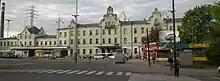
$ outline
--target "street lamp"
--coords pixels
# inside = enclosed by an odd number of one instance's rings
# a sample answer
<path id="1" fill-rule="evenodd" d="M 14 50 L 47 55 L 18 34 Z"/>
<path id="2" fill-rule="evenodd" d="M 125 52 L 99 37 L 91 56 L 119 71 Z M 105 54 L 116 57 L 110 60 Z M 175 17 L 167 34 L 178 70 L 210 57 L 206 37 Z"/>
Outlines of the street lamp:
<path id="1" fill-rule="evenodd" d="M 175 5 L 174 0 L 172 0 L 172 9 L 173 23 L 173 37 L 174 35 L 173 39 L 174 47 L 173 46 L 174 60 L 174 71 L 175 71 L 174 75 L 178 77 L 179 77 L 179 72 L 177 64 L 177 61 L 176 56 L 177 58 L 176 49 L 176 34 L 175 21 Z"/>
<path id="2" fill-rule="evenodd" d="M 76 9 L 75 14 L 76 15 L 72 15 L 75 17 L 75 24 L 76 22 L 75 27 L 75 35 L 74 39 L 75 37 L 74 46 L 75 44 L 74 48 L 75 52 L 74 50 L 75 58 L 75 64 L 77 61 L 78 47 L 78 36 L 77 38 L 78 34 L 78 21 L 77 17 L 79 16 L 78 13 L 78 0 L 76 0 L 75 4 L 76 8 L 75 11 Z"/>

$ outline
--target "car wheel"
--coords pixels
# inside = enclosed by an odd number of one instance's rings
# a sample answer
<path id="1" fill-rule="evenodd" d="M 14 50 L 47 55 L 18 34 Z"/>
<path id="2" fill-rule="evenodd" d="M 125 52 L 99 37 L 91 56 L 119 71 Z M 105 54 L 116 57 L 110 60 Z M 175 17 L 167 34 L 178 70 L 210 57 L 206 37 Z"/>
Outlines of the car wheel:
<path id="1" fill-rule="evenodd" d="M 219 75 L 220 73 L 220 68 L 218 71 Z"/>

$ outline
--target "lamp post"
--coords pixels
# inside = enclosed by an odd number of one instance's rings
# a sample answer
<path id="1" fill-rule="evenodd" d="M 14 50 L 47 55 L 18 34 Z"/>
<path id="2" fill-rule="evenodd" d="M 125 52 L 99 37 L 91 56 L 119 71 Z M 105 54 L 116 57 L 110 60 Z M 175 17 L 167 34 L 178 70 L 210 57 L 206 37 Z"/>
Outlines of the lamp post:
<path id="1" fill-rule="evenodd" d="M 179 77 L 179 72 L 177 63 L 177 59 L 175 58 L 177 58 L 176 49 L 176 34 L 175 21 L 175 4 L 174 0 L 172 0 L 172 9 L 173 23 L 173 36 L 174 34 L 173 41 L 174 46 L 173 44 L 174 48 L 173 46 L 174 60 L 174 72 L 175 70 L 174 75 L 178 77 Z"/>
<path id="2" fill-rule="evenodd" d="M 76 15 L 72 15 L 75 17 L 75 24 L 76 22 L 75 27 L 75 35 L 74 40 L 75 38 L 74 45 L 75 45 L 74 48 L 75 52 L 74 50 L 75 58 L 75 64 L 77 62 L 78 52 L 78 36 L 77 38 L 78 34 L 78 18 L 76 17 L 80 16 L 78 14 L 78 0 L 76 0 L 75 5 L 76 7 L 75 11 L 76 9 L 75 14 Z"/>

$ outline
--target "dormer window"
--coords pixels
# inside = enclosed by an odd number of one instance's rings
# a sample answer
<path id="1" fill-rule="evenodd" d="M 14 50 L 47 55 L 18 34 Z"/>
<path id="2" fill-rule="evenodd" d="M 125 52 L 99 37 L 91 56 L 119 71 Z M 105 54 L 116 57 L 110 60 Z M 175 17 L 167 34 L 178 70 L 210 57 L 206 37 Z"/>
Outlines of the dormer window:
<path id="1" fill-rule="evenodd" d="M 27 34 L 27 32 L 24 33 Z"/>

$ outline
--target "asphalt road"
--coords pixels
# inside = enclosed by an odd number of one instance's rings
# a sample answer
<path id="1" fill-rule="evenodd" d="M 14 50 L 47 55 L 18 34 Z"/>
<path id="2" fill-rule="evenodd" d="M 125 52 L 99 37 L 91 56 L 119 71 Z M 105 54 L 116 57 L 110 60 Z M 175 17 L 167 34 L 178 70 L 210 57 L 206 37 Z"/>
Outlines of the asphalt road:
<path id="1" fill-rule="evenodd" d="M 73 63 L 72 61 L 68 60 L 0 60 L 0 81 L 131 81 L 129 79 L 132 74 L 132 73 L 128 71 L 125 71 L 119 67 L 124 66 L 122 65 L 114 65 L 113 60 L 107 59 L 103 59 L 105 60 L 100 59 L 100 60 L 87 61 L 83 61 L 78 63 Z M 220 81 L 220 79 L 215 77 L 196 77 L 192 76 L 192 77 L 200 80 L 201 81 Z"/>

